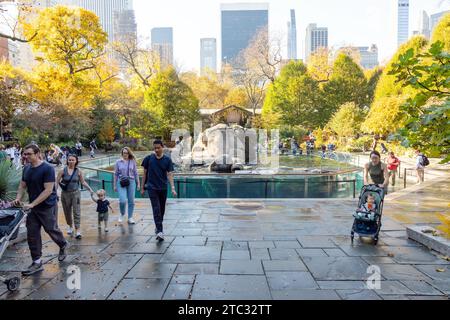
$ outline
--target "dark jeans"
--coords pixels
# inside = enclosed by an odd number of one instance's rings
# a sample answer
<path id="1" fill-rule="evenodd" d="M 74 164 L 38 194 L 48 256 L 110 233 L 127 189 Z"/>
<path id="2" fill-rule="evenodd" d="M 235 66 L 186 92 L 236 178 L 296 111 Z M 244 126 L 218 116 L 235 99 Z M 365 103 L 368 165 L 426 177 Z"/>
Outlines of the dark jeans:
<path id="1" fill-rule="evenodd" d="M 33 261 L 40 259 L 42 255 L 42 249 L 41 226 L 43 229 L 60 248 L 63 248 L 67 243 L 61 231 L 59 230 L 57 222 L 57 205 L 52 207 L 43 209 L 32 209 L 26 219 L 27 235 L 28 244 Z"/>
<path id="2" fill-rule="evenodd" d="M 153 211 L 154 220 L 156 228 L 156 232 L 159 233 L 159 232 L 163 232 L 163 220 L 165 212 L 165 208 L 167 197 L 167 190 L 159 190 L 149 189 L 148 192 L 152 207 Z"/>

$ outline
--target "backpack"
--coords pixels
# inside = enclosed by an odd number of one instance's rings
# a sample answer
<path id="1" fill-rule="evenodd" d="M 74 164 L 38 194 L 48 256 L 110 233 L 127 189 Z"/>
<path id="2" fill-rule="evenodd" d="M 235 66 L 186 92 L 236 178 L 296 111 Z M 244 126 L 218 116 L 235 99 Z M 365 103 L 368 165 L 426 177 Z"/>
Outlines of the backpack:
<path id="1" fill-rule="evenodd" d="M 421 160 L 420 162 L 422 166 L 428 166 L 430 163 L 428 158 L 424 155 L 421 156 Z"/>

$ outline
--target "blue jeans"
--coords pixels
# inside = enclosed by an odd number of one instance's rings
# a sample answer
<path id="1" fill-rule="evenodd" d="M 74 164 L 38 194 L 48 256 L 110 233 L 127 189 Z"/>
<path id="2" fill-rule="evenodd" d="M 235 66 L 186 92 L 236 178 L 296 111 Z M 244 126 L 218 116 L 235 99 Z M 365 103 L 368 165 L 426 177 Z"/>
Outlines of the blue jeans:
<path id="1" fill-rule="evenodd" d="M 125 215 L 126 211 L 126 206 L 128 202 L 128 217 L 129 219 L 133 217 L 135 202 L 136 182 L 134 179 L 130 179 L 130 185 L 126 187 L 122 187 L 120 184 L 120 181 L 117 181 L 117 188 L 119 195 L 120 208 L 120 212 L 122 216 Z"/>

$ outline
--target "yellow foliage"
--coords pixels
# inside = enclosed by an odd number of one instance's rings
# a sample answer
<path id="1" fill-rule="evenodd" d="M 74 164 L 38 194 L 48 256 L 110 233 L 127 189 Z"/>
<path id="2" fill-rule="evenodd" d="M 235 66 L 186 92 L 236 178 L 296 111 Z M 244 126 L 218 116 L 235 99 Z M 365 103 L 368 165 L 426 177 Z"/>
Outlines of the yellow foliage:
<path id="1" fill-rule="evenodd" d="M 248 97 L 244 89 L 240 88 L 232 88 L 228 93 L 225 99 L 225 106 L 234 105 L 239 106 L 245 108 L 247 108 L 249 105 Z"/>
<path id="2" fill-rule="evenodd" d="M 50 62 L 56 64 L 60 67 L 66 67 L 69 73 L 73 74 L 91 69 L 94 61 L 103 54 L 107 43 L 107 35 L 101 27 L 99 18 L 93 12 L 77 7 L 68 7 L 59 5 L 41 10 L 27 21 L 22 21 L 22 26 L 25 37 L 34 39 L 30 43 L 37 60 Z"/>
<path id="3" fill-rule="evenodd" d="M 81 74 L 71 75 L 57 68 L 44 64 L 39 64 L 30 75 L 30 81 L 33 86 L 33 97 L 39 102 L 44 105 L 58 105 L 71 110 L 90 107 L 93 99 L 99 92 L 99 88 L 94 78 L 86 77 Z"/>
<path id="4" fill-rule="evenodd" d="M 369 133 L 382 134 L 382 135 L 394 132 L 402 126 L 402 114 L 400 108 L 401 105 L 405 102 L 406 98 L 401 96 L 394 96 L 390 97 L 382 97 L 378 99 L 373 103 L 367 116 L 361 127 L 364 132 Z"/>
<path id="5" fill-rule="evenodd" d="M 450 51 L 450 13 L 445 14 L 440 20 L 438 24 L 435 28 L 433 32 L 431 44 L 437 41 L 441 41 L 444 45 L 444 50 L 448 52 Z"/>
<path id="6" fill-rule="evenodd" d="M 450 215 L 446 214 L 442 214 L 439 216 L 439 220 L 443 223 L 441 225 L 436 228 L 442 232 L 443 232 L 444 236 L 450 239 Z"/>
<path id="7" fill-rule="evenodd" d="M 308 71 L 312 78 L 318 81 L 325 81 L 329 80 L 333 71 L 331 52 L 326 48 L 319 48 L 309 57 L 307 65 Z"/>
<path id="8" fill-rule="evenodd" d="M 421 49 L 425 48 L 428 43 L 427 39 L 422 36 L 414 36 L 407 42 L 401 45 L 397 51 L 389 62 L 383 70 L 383 72 L 378 82 L 375 92 L 375 101 L 383 97 L 390 96 L 402 95 L 407 94 L 411 96 L 417 91 L 412 88 L 407 87 L 403 87 L 401 83 L 397 81 L 396 75 L 391 75 L 387 74 L 393 69 L 393 64 L 398 63 L 401 55 L 411 48 L 416 52 Z"/>

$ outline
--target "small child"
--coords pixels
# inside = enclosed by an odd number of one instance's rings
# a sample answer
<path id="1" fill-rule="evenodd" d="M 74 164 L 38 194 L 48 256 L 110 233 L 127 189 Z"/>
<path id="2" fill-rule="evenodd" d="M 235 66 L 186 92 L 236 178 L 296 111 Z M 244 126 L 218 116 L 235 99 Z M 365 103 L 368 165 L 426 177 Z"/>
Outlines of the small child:
<path id="1" fill-rule="evenodd" d="M 367 218 L 371 218 L 369 219 L 374 220 L 376 211 L 376 205 L 375 198 L 373 194 L 369 194 L 367 197 L 366 203 L 361 206 L 357 212 L 357 217 L 361 217 L 364 216 Z"/>
<path id="2" fill-rule="evenodd" d="M 107 224 L 108 224 L 108 218 L 109 214 L 108 209 L 109 208 L 113 214 L 113 210 L 111 206 L 109 201 L 106 198 L 106 191 L 102 189 L 101 189 L 96 192 L 98 199 L 94 198 L 94 194 L 91 194 L 91 197 L 94 202 L 97 203 L 98 223 L 98 229 L 101 230 L 101 223 L 103 220 L 105 228 L 105 232 L 109 231 Z"/>

